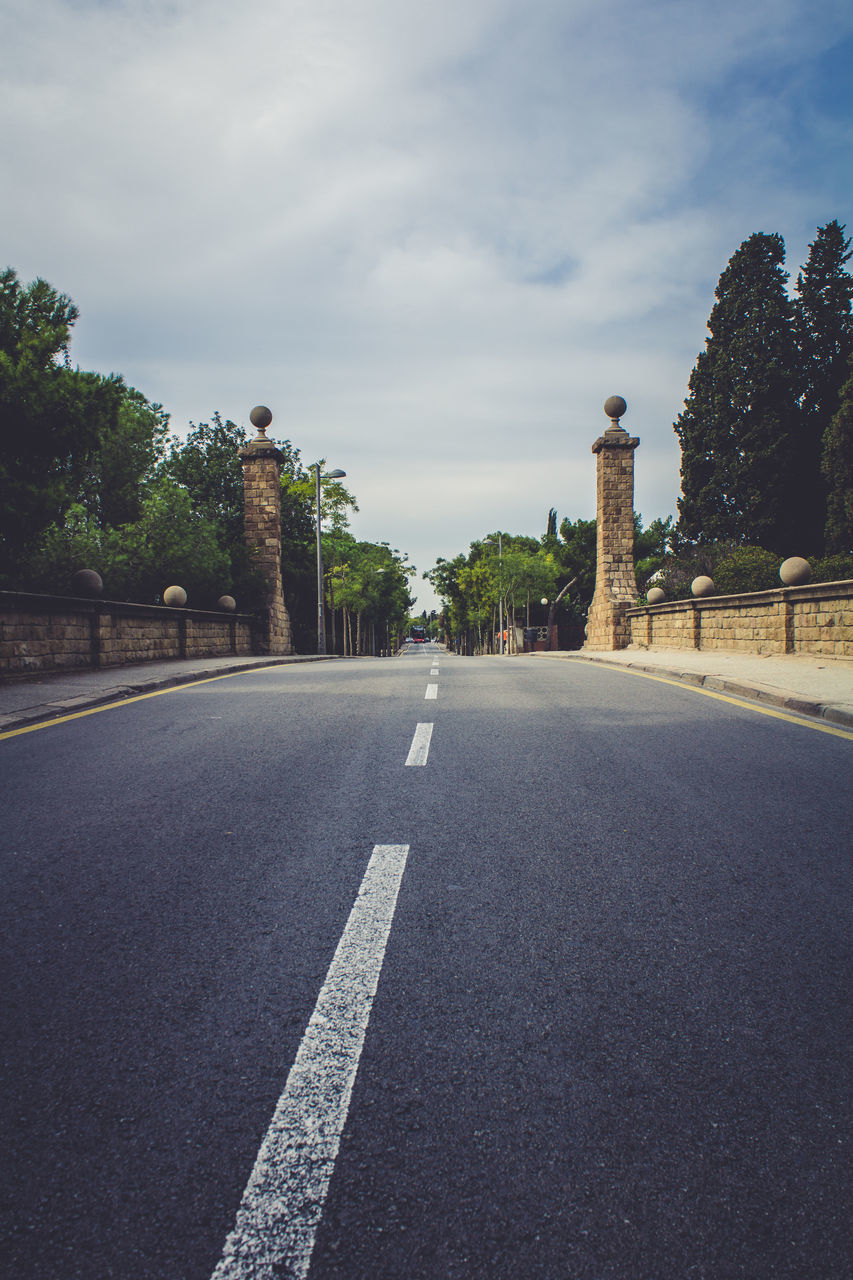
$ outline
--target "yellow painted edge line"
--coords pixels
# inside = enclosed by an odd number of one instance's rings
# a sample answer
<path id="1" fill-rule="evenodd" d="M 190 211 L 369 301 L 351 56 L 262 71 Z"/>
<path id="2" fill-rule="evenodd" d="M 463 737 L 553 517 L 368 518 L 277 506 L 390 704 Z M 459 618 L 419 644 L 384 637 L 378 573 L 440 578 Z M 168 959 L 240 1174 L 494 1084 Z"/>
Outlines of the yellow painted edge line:
<path id="1" fill-rule="evenodd" d="M 0 732 L 0 740 L 4 740 L 120 707 L 166 694 L 192 688 L 200 685 L 230 678 L 250 672 L 263 671 L 279 667 L 284 664 L 273 663 L 268 665 L 251 667 L 242 671 L 232 672 L 177 684 L 161 689 L 124 698 L 120 698 L 102 705 L 47 719 L 22 727 Z"/>
<path id="2" fill-rule="evenodd" d="M 593 662 L 593 666 L 606 667 L 610 670 L 620 670 L 624 673 L 645 678 L 696 693 L 774 718 L 853 741 L 853 731 L 848 730 L 818 721 L 805 715 L 797 715 L 768 707 L 755 700 L 741 698 L 708 689 L 690 682 L 637 670 L 622 664 L 601 662 Z"/>

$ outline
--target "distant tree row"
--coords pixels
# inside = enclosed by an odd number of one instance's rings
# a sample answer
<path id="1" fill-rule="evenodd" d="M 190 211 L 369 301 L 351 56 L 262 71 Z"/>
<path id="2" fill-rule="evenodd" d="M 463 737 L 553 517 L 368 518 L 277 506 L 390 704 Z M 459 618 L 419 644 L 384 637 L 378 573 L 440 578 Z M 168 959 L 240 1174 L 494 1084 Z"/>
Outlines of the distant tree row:
<path id="1" fill-rule="evenodd" d="M 239 450 L 249 439 L 243 428 L 215 413 L 209 423 L 191 424 L 186 440 L 169 435 L 169 414 L 114 374 L 107 377 L 70 367 L 70 337 L 78 312 L 72 301 L 41 279 L 24 286 L 10 267 L 0 274 L 0 588 L 65 594 L 74 571 L 85 566 L 101 573 L 108 598 L 156 603 L 167 584 L 178 583 L 187 590 L 191 607 L 211 607 L 222 593 L 236 596 L 240 609 L 254 611 L 264 600 L 265 586 L 243 542 L 243 486 Z M 396 634 L 404 628 L 412 600 L 407 588 L 414 568 L 386 544 L 359 543 L 348 531 L 348 511 L 358 510 L 353 496 L 337 481 L 323 487 L 325 586 L 330 638 L 336 638 L 339 651 L 360 652 L 375 641 L 376 626 Z M 317 623 L 314 488 L 312 473 L 302 465 L 299 450 L 287 441 L 278 445 L 282 453 L 282 546 L 286 597 L 297 649 L 313 649 Z"/>
<path id="2" fill-rule="evenodd" d="M 752 545 L 783 556 L 849 553 L 853 548 L 853 279 L 845 267 L 852 254 L 844 226 L 834 221 L 819 228 L 791 299 L 786 289 L 785 243 L 779 234 L 754 233 L 737 249 L 720 278 L 708 324 L 710 334 L 691 374 L 685 407 L 674 426 L 682 449 L 682 486 L 676 535 L 687 544 Z"/>
<path id="3" fill-rule="evenodd" d="M 540 538 L 495 532 L 471 543 L 468 555 L 459 554 L 452 560 L 438 559 L 434 567 L 424 574 L 443 600 L 442 621 L 447 640 L 462 652 L 487 652 L 495 649 L 501 608 L 511 643 L 514 626 L 557 624 L 563 633 L 560 643 L 565 647 L 579 647 L 595 585 L 596 565 L 596 520 L 562 520 L 557 531 L 557 511 L 553 507 L 548 514 L 545 534 Z M 644 529 L 641 516 L 635 516 L 635 557 L 638 579 L 643 584 L 662 566 L 672 538 L 672 518 L 654 520 Z"/>

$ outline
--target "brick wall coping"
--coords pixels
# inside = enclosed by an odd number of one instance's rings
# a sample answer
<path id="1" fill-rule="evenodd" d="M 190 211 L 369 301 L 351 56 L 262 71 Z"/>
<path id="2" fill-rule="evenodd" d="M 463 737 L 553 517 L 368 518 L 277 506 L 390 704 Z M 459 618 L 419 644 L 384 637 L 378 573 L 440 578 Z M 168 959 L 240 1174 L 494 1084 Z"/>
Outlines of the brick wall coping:
<path id="1" fill-rule="evenodd" d="M 834 582 L 806 584 L 800 586 L 782 587 L 758 592 L 740 593 L 666 601 L 659 604 L 638 606 L 627 610 L 627 617 L 671 613 L 686 609 L 736 608 L 750 605 L 830 599 L 853 596 L 853 580 L 839 580 Z"/>
<path id="2" fill-rule="evenodd" d="M 148 618 L 181 617 L 199 621 L 239 621 L 245 623 L 255 621 L 255 615 L 221 610 L 198 610 L 160 605 L 109 600 L 100 598 L 49 595 L 14 591 L 0 591 L 0 610 L 7 611 L 19 610 L 43 613 L 66 613 L 70 611 L 85 614 L 107 613 L 117 616 Z"/>

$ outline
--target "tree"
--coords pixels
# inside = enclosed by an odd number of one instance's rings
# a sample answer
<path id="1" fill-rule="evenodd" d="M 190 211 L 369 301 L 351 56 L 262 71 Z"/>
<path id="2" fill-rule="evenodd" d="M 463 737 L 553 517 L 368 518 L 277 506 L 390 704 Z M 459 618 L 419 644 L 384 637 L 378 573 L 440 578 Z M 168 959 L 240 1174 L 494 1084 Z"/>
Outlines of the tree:
<path id="1" fill-rule="evenodd" d="M 244 428 L 227 419 L 224 423 L 218 411 L 213 414 L 210 422 L 192 423 L 186 439 L 172 438 L 169 451 L 161 464 L 160 473 L 185 489 L 191 496 L 194 507 L 220 526 L 224 543 L 229 545 L 242 540 L 244 504 L 242 463 L 239 454 L 247 442 L 247 434 Z"/>
<path id="2" fill-rule="evenodd" d="M 120 378 L 107 378 L 69 368 L 70 333 L 79 313 L 73 303 L 40 278 L 23 287 L 11 267 L 0 273 L 0 487 L 4 496 L 0 516 L 0 583 L 20 587 L 26 553 L 50 524 L 62 521 L 66 511 L 86 493 L 99 447 L 115 427 L 125 388 Z"/>
<path id="3" fill-rule="evenodd" d="M 678 533 L 690 541 L 726 539 L 765 546 L 786 555 L 801 548 L 803 520 L 797 489 L 797 463 L 800 456 L 797 357 L 794 342 L 792 304 L 787 295 L 784 242 L 778 234 L 755 233 L 741 245 L 720 277 L 708 325 L 710 334 L 691 374 L 685 407 L 674 426 L 682 448 L 682 496 L 679 500 Z"/>
<path id="4" fill-rule="evenodd" d="M 227 553 L 221 545 L 219 527 L 194 507 L 189 491 L 162 475 L 147 488 L 137 521 L 116 527 L 102 525 L 80 503 L 72 504 L 61 523 L 55 523 L 44 530 L 30 557 L 30 579 L 43 591 L 66 593 L 72 572 L 83 566 L 97 570 L 103 580 L 107 598 L 145 603 L 159 603 L 164 589 L 175 582 L 187 590 L 190 608 L 212 608 L 223 593 L 233 593 L 232 567 Z M 244 598 L 240 603 L 245 608 L 253 607 Z"/>
<path id="5" fill-rule="evenodd" d="M 853 319 L 851 315 L 853 279 L 844 266 L 851 258 L 851 240 L 844 237 L 844 226 L 836 220 L 818 228 L 816 240 L 811 244 L 807 263 L 797 278 L 795 308 L 795 330 L 799 363 L 801 418 L 800 456 L 797 467 L 799 491 L 801 495 L 804 548 L 811 553 L 823 547 L 827 517 L 827 481 L 822 469 L 822 453 L 848 372 L 848 360 L 853 350 Z"/>
<path id="6" fill-rule="evenodd" d="M 571 521 L 567 517 L 560 523 L 560 534 L 564 544 L 560 549 L 560 560 L 566 580 L 575 579 L 575 584 L 566 600 L 567 616 L 575 623 L 582 623 L 585 619 L 594 593 L 597 561 L 597 523 L 595 519 Z"/>
<path id="7" fill-rule="evenodd" d="M 391 647 L 391 636 L 397 634 L 406 624 L 408 612 L 414 601 L 408 590 L 409 578 L 416 571 L 398 551 L 392 551 L 387 544 L 358 541 L 345 531 L 336 535 L 336 562 L 326 575 L 325 601 L 332 612 L 331 650 L 349 654 L 371 653 Z M 340 642 L 338 646 L 335 613 L 340 610 Z"/>
<path id="8" fill-rule="evenodd" d="M 839 407 L 830 422 L 825 433 L 823 443 L 822 470 L 827 488 L 827 515 L 825 531 L 826 552 L 835 555 L 853 552 L 853 354 L 848 361 L 849 375 L 841 390 Z"/>

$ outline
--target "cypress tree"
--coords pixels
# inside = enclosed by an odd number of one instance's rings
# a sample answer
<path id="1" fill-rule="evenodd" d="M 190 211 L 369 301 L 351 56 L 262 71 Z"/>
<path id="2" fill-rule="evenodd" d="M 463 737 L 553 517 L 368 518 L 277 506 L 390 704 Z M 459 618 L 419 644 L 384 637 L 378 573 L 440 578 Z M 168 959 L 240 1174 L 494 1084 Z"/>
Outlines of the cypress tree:
<path id="1" fill-rule="evenodd" d="M 851 312 L 853 280 L 844 265 L 851 259 L 850 240 L 844 237 L 845 227 L 836 220 L 818 229 L 805 266 L 797 279 L 795 309 L 795 329 L 801 377 L 801 435 L 798 474 L 803 503 L 805 533 L 804 552 L 816 552 L 822 550 L 827 519 L 827 477 L 822 472 L 822 454 L 827 446 L 832 460 L 830 466 L 833 476 L 837 473 L 837 437 L 830 441 L 833 416 L 838 408 L 841 389 L 848 376 L 848 359 L 853 349 L 853 318 Z"/>
<path id="2" fill-rule="evenodd" d="M 824 435 L 822 469 L 827 488 L 826 552 L 830 554 L 841 554 L 853 551 L 853 354 L 848 363 L 849 375 L 840 392 L 840 404 Z"/>
<path id="3" fill-rule="evenodd" d="M 785 243 L 779 234 L 754 233 L 737 249 L 720 278 L 708 324 L 710 334 L 691 374 L 685 407 L 674 426 L 682 448 L 682 496 L 679 500 L 678 532 L 689 541 L 731 541 L 762 546 L 788 556 L 799 549 L 801 518 L 796 495 L 796 465 L 799 430 L 799 413 L 792 304 L 786 292 Z"/>

